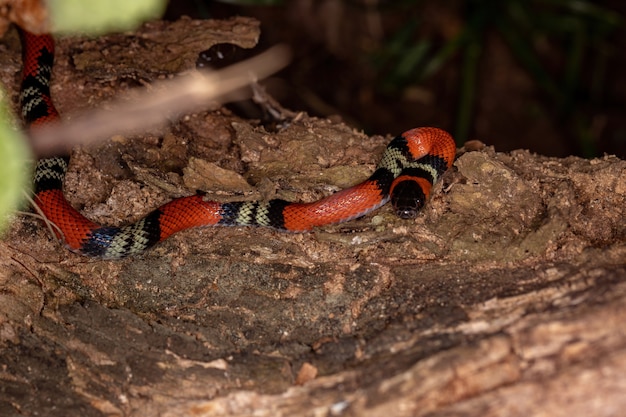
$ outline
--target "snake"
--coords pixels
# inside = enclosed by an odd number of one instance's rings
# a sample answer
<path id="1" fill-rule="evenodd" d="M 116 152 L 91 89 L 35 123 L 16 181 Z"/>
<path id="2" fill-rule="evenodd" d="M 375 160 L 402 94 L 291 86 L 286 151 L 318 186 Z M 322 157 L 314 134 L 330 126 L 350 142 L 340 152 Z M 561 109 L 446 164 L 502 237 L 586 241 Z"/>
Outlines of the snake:
<path id="1" fill-rule="evenodd" d="M 395 212 L 400 218 L 409 219 L 415 218 L 428 199 L 434 185 L 453 164 L 456 152 L 455 141 L 447 131 L 433 127 L 420 127 L 408 130 L 392 139 L 371 176 L 361 183 L 339 191 L 313 202 L 292 202 L 283 200 L 219 202 L 209 200 L 202 193 L 174 199 L 155 209 L 136 222 L 121 227 L 102 225 L 90 220 L 73 207 L 64 196 L 63 185 L 70 158 L 64 155 L 42 158 L 37 161 L 33 177 L 34 202 L 39 212 L 53 225 L 52 230 L 58 240 L 71 251 L 89 257 L 105 259 L 118 259 L 142 253 L 175 233 L 191 228 L 207 226 L 261 226 L 291 232 L 307 232 L 317 227 L 344 222 L 364 216 L 391 201 Z M 20 108 L 26 131 L 31 132 L 39 127 L 59 121 L 60 117 L 51 99 L 50 86 L 55 47 L 51 34 L 34 34 L 19 28 L 22 45 L 23 70 L 20 91 Z"/>

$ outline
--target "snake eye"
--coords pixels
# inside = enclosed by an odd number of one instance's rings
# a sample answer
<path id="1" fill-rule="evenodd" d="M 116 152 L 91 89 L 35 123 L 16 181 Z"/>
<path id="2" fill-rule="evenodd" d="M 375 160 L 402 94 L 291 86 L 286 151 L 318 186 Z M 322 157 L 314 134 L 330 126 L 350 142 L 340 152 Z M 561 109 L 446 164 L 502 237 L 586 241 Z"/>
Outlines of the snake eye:
<path id="1" fill-rule="evenodd" d="M 398 217 L 405 219 L 412 219 L 416 217 L 419 211 L 425 204 L 426 197 L 420 185 L 416 181 L 406 180 L 398 183 L 394 185 L 391 195 L 391 202 Z"/>

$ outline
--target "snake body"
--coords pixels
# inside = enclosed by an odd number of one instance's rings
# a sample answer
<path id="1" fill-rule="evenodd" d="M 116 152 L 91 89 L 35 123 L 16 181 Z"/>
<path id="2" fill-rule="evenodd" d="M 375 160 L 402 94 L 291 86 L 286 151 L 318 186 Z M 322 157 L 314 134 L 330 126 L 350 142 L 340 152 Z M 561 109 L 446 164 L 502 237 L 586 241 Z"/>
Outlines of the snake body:
<path id="1" fill-rule="evenodd" d="M 309 231 L 315 227 L 347 221 L 365 215 L 391 200 L 399 217 L 413 218 L 428 198 L 432 187 L 453 163 L 456 149 L 454 141 L 448 133 L 436 128 L 424 127 L 409 130 L 394 138 L 387 147 L 374 173 L 364 182 L 311 203 L 299 203 L 276 199 L 267 201 L 227 202 L 208 201 L 201 195 L 178 198 L 156 209 L 135 223 L 120 227 L 102 226 L 88 219 L 70 205 L 63 194 L 63 183 L 69 160 L 64 157 L 41 158 L 36 165 L 34 177 L 35 202 L 48 221 L 55 225 L 54 233 L 72 251 L 86 256 L 109 259 L 117 259 L 139 253 L 177 232 L 190 228 L 204 226 L 263 226 L 287 231 L 300 232 Z M 49 85 L 54 57 L 54 41 L 50 35 L 35 35 L 20 29 L 22 42 L 23 70 L 20 98 L 21 114 L 29 130 L 57 121 L 59 117 L 51 98 Z"/>

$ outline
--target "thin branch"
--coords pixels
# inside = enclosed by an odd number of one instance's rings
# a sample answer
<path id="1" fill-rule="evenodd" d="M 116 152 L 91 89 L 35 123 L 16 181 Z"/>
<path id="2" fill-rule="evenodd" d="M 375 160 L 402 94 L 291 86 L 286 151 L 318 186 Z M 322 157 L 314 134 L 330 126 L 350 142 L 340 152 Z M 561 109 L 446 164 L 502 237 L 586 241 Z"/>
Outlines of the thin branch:
<path id="1" fill-rule="evenodd" d="M 73 116 L 71 122 L 51 124 L 31 129 L 30 140 L 33 151 L 39 158 L 56 155 L 74 146 L 108 138 L 116 134 L 131 134 L 140 132 L 158 124 L 175 119 L 183 115 L 205 108 L 209 102 L 224 101 L 235 92 L 255 81 L 266 77 L 286 66 L 290 55 L 286 47 L 276 46 L 252 58 L 219 71 L 211 72 L 192 72 L 172 80 L 157 82 L 151 85 L 150 91 L 145 91 L 133 99 L 121 98 L 110 104 L 111 110 L 96 109 L 80 115 Z"/>

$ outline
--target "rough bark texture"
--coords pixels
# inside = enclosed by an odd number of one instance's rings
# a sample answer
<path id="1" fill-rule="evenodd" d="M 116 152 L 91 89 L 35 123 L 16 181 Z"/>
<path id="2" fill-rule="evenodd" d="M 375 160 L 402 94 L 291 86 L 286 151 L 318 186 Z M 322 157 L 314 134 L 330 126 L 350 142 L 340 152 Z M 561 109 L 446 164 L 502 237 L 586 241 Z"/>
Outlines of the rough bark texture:
<path id="1" fill-rule="evenodd" d="M 282 233 L 267 229 L 209 228 L 182 232 L 142 255 L 115 263 L 85 259 L 65 251 L 36 218 L 17 216 L 8 235 L 0 243 L 0 416 L 246 416 L 432 416 L 620 415 L 626 407 L 626 161 L 609 156 L 596 160 L 545 158 L 521 150 L 505 154 L 480 147 L 460 150 L 456 162 L 417 221 L 401 221 L 386 207 L 364 218 L 306 234 Z M 336 121 L 315 119 L 302 115 L 275 134 L 222 110 L 198 113 L 138 138 L 119 137 L 105 144 L 75 151 L 66 186 L 68 198 L 94 220 L 111 224 L 135 220 L 163 202 L 195 189 L 216 190 L 216 198 L 280 198 L 313 200 L 368 177 L 389 138 L 368 137 Z M 250 47 L 245 39 L 259 29 L 255 21 L 242 20 L 210 23 L 215 31 L 196 31 L 205 40 L 186 44 L 177 41 L 191 25 L 158 23 L 144 27 L 141 38 L 114 36 L 95 41 L 71 39 L 61 41 L 53 91 L 62 114 L 105 102 L 131 83 L 186 69 L 200 51 L 226 38 Z M 13 33 L 3 39 L 1 77 L 16 98 L 20 48 Z M 149 47 L 137 40 L 167 34 L 178 49 Z M 215 164 L 222 174 L 205 179 Z M 243 190 L 241 177 L 251 185 Z"/>

